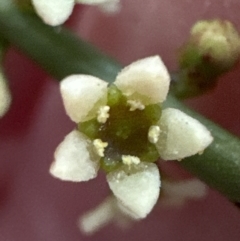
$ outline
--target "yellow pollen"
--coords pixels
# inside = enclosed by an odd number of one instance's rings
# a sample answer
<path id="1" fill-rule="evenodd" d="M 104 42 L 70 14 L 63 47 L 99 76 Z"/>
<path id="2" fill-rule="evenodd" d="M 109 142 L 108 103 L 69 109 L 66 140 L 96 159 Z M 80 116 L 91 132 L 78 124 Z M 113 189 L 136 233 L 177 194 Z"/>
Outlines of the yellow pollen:
<path id="1" fill-rule="evenodd" d="M 153 144 L 157 143 L 158 139 L 159 139 L 160 133 L 161 131 L 159 126 L 156 126 L 154 125 L 149 128 L 148 137 L 149 142 L 153 143 Z"/>
<path id="2" fill-rule="evenodd" d="M 100 157 L 104 157 L 104 152 L 105 148 L 109 145 L 108 144 L 107 142 L 104 142 L 100 139 L 95 139 L 93 142 L 93 144 L 97 153 Z"/>
<path id="3" fill-rule="evenodd" d="M 138 109 L 141 110 L 145 109 L 145 107 L 140 101 L 136 100 L 128 100 L 127 103 L 130 107 L 130 111 L 134 111 Z"/>
<path id="4" fill-rule="evenodd" d="M 138 164 L 140 163 L 140 159 L 138 157 L 129 155 L 122 155 L 122 160 L 124 164 L 129 165 L 134 164 Z"/>
<path id="5" fill-rule="evenodd" d="M 110 108 L 109 106 L 101 106 L 98 111 L 97 114 L 98 114 L 97 119 L 99 123 L 106 123 L 106 122 L 109 117 L 110 116 L 108 112 L 109 112 Z"/>

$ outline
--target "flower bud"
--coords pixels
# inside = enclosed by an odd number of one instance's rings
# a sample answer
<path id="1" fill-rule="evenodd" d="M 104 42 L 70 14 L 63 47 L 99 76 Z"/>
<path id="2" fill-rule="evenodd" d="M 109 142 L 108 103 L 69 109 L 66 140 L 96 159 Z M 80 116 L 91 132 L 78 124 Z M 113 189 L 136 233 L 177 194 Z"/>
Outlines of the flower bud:
<path id="1" fill-rule="evenodd" d="M 240 37 L 238 32 L 233 25 L 233 24 L 226 20 L 201 20 L 192 27 L 189 40 L 180 48 L 179 61 L 180 69 L 174 77 L 174 80 L 172 84 L 172 92 L 179 98 L 184 98 L 196 96 L 204 93 L 215 87 L 219 76 L 232 69 L 238 61 L 240 56 Z"/>
<path id="2" fill-rule="evenodd" d="M 240 50 L 240 37 L 237 31 L 232 23 L 228 21 L 220 20 L 213 20 L 209 21 L 200 21 L 195 24 L 191 30 L 191 36 L 192 40 L 195 44 L 200 54 L 207 57 L 218 65 L 224 70 L 227 70 L 234 66 L 239 58 Z"/>

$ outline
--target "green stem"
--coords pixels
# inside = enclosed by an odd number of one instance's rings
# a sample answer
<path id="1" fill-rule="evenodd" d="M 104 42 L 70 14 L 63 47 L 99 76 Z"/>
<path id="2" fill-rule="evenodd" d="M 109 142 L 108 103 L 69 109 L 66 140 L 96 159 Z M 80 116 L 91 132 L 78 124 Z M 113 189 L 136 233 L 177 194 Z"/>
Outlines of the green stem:
<path id="1" fill-rule="evenodd" d="M 39 18 L 32 14 L 22 13 L 16 8 L 14 4 L 11 4 L 11 0 L 0 0 L 0 31 L 3 36 L 22 51 L 26 53 L 34 60 L 40 64 L 46 71 L 59 80 L 72 73 L 72 74 L 83 73 L 96 75 L 109 81 L 115 78 L 116 74 L 121 68 L 119 64 L 111 58 L 105 55 L 91 45 L 83 41 L 65 29 L 59 27 L 59 29 L 55 29 L 42 23 L 42 22 Z"/>
<path id="2" fill-rule="evenodd" d="M 61 79 L 66 76 L 75 73 L 82 73 L 95 75 L 110 82 L 114 80 L 121 67 L 117 62 L 103 54 L 94 47 L 76 37 L 65 29 L 54 29 L 43 24 L 39 19 L 32 15 L 20 12 L 12 5 L 10 0 L 0 0 L 0 32 L 2 36 L 36 61 L 52 75 L 58 79 Z M 177 107 L 202 122 L 212 133 L 215 139 L 213 144 L 205 151 L 203 155 L 194 156 L 186 159 L 181 162 L 182 165 L 199 177 L 212 187 L 218 190 L 234 202 L 240 202 L 240 140 L 210 121 L 186 107 L 171 95 L 166 102 L 166 106 Z"/>

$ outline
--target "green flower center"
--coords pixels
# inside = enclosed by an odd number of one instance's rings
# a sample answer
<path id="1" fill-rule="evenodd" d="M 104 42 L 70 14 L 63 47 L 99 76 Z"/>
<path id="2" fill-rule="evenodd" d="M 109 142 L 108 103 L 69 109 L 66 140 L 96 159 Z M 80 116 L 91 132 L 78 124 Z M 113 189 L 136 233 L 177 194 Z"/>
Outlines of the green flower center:
<path id="1" fill-rule="evenodd" d="M 100 139 L 104 142 L 108 142 L 108 146 L 104 150 L 104 157 L 101 158 L 100 162 L 103 169 L 108 172 L 114 170 L 122 165 L 122 155 L 129 155 L 138 157 L 141 161 L 148 162 L 155 162 L 159 156 L 154 144 L 150 143 L 148 139 L 148 132 L 151 125 L 156 125 L 161 115 L 161 108 L 159 104 L 152 105 L 148 105 L 142 110 L 137 109 L 133 111 L 130 111 L 130 107 L 125 96 L 123 96 L 121 92 L 115 85 L 111 85 L 108 90 L 108 100 L 107 104 L 110 108 L 109 113 L 109 117 L 105 123 L 99 123 L 96 118 L 86 122 L 81 123 L 78 125 L 78 129 L 92 140 L 96 139 Z"/>

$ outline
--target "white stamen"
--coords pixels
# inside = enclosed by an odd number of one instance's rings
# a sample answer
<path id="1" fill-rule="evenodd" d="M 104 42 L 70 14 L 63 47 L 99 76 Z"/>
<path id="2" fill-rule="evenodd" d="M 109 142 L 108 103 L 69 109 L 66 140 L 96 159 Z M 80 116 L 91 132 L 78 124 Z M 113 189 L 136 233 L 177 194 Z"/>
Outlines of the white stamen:
<path id="1" fill-rule="evenodd" d="M 106 123 L 106 122 L 109 117 L 110 116 L 108 112 L 109 112 L 110 108 L 109 106 L 101 106 L 98 111 L 97 114 L 98 114 L 97 119 L 99 123 Z"/>
<path id="2" fill-rule="evenodd" d="M 93 144 L 97 153 L 100 157 L 104 157 L 104 152 L 105 148 L 109 145 L 108 144 L 107 142 L 104 142 L 100 139 L 95 139 L 93 142 Z"/>
<path id="3" fill-rule="evenodd" d="M 159 126 L 156 126 L 154 125 L 150 127 L 148 133 L 148 138 L 149 142 L 153 143 L 153 144 L 157 143 L 158 139 L 159 139 L 160 133 L 161 131 Z"/>
<path id="4" fill-rule="evenodd" d="M 136 109 L 143 110 L 145 107 L 140 101 L 136 100 L 128 100 L 127 103 L 130 107 L 130 111 L 135 111 Z"/>
<path id="5" fill-rule="evenodd" d="M 140 163 L 140 159 L 138 157 L 129 155 L 122 155 L 122 160 L 124 164 L 129 165 L 134 164 L 138 164 Z"/>

